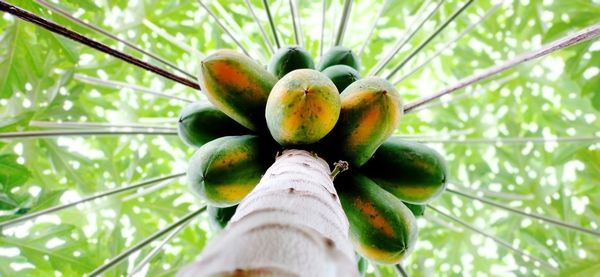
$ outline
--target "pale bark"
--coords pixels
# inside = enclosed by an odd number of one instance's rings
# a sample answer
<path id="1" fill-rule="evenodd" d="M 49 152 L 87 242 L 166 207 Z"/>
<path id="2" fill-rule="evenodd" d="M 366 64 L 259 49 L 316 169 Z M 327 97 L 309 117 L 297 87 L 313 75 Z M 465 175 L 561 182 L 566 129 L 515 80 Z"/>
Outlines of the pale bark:
<path id="1" fill-rule="evenodd" d="M 196 262 L 183 268 L 177 276 L 251 275 L 286 276 L 358 276 L 353 249 L 348 239 L 348 222 L 342 209 L 330 176 L 330 169 L 325 161 L 303 150 L 286 150 L 267 171 L 258 185 L 241 203 L 227 228 L 207 245 Z"/>

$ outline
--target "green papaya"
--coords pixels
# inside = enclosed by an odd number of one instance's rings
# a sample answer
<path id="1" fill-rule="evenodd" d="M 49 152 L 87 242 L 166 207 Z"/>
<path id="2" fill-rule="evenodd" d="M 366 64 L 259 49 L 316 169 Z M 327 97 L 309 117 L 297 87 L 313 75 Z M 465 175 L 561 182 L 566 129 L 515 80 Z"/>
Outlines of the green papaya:
<path id="1" fill-rule="evenodd" d="M 334 182 L 336 186 L 342 206 L 350 224 L 349 237 L 357 252 L 368 259 L 379 263 L 396 264 L 411 253 L 415 246 L 418 232 L 416 220 L 411 211 L 396 197 L 383 189 L 370 179 L 357 172 L 348 172 L 339 175 Z"/>
<path id="2" fill-rule="evenodd" d="M 277 81 L 276 77 L 250 58 L 244 55 L 231 50 L 218 50 L 218 51 L 202 60 L 200 67 L 200 76 L 199 80 L 201 89 L 211 103 L 224 113 L 248 129 L 255 131 L 266 130 L 264 111 L 268 96 L 272 88 Z"/>
<path id="3" fill-rule="evenodd" d="M 358 254 L 356 254 L 358 271 L 360 275 L 360 276 L 364 276 L 368 266 L 368 263 L 366 259 Z"/>
<path id="4" fill-rule="evenodd" d="M 183 108 L 180 114 L 178 124 L 178 133 L 180 138 L 187 144 L 191 146 L 199 147 L 217 138 L 225 136 L 249 134 L 250 131 L 213 106 L 208 103 L 195 102 L 190 104 Z"/>
<path id="5" fill-rule="evenodd" d="M 274 161 L 274 152 L 269 145 L 260 140 L 258 136 L 250 135 L 229 136 L 216 139 L 200 147 L 192 157 L 189 163 L 188 172 L 188 183 L 191 191 L 210 204 L 217 207 L 226 207 L 236 205 L 257 185 L 265 171 Z"/>
<path id="6" fill-rule="evenodd" d="M 220 208 L 209 205 L 207 209 L 209 221 L 209 223 L 213 231 L 219 231 L 225 228 L 228 223 L 235 213 L 237 208 L 237 205 L 229 207 Z"/>
<path id="7" fill-rule="evenodd" d="M 271 59 L 269 64 L 267 68 L 269 72 L 270 72 L 278 78 L 280 79 L 288 73 L 294 70 L 299 69 L 314 69 L 314 62 L 309 52 L 303 48 L 299 46 L 288 46 L 279 49 L 275 53 Z"/>
<path id="8" fill-rule="evenodd" d="M 379 146 L 383 142 L 392 135 L 398 125 L 403 114 L 402 101 L 400 95 L 393 85 L 383 79 L 375 77 L 368 77 L 354 82 L 341 93 L 341 110 L 338 122 L 326 139 L 326 146 L 335 150 L 335 158 L 344 160 L 356 167 L 362 166 L 373 154 Z"/>
<path id="9" fill-rule="evenodd" d="M 426 205 L 414 204 L 409 203 L 407 202 L 403 202 L 411 211 L 415 217 L 419 217 L 424 215 L 424 210 L 425 212 Z"/>
<path id="10" fill-rule="evenodd" d="M 360 79 L 360 75 L 358 71 L 351 67 L 346 65 L 334 65 L 329 67 L 321 72 L 331 79 L 335 85 L 339 92 L 341 92 L 351 84 L 357 80 Z"/>
<path id="11" fill-rule="evenodd" d="M 347 65 L 359 71 L 360 71 L 360 65 L 359 58 L 355 55 L 351 49 L 341 46 L 335 46 L 330 49 L 322 56 L 319 64 L 317 70 L 322 71 L 331 66 L 336 65 L 342 64 Z"/>
<path id="12" fill-rule="evenodd" d="M 334 128 L 340 113 L 340 96 L 334 84 L 325 75 L 318 71 L 310 69 L 299 69 L 289 73 L 276 83 L 268 99 L 265 112 L 266 119 L 268 128 L 273 138 L 280 144 L 284 146 L 310 144 L 318 141 L 324 137 Z"/>
<path id="13" fill-rule="evenodd" d="M 445 159 L 436 151 L 421 143 L 408 141 L 397 138 L 390 138 L 379 147 L 373 156 L 361 169 L 362 172 L 382 187 L 403 201 L 415 204 L 424 204 L 428 203 L 445 190 L 447 179 L 447 167 Z"/>

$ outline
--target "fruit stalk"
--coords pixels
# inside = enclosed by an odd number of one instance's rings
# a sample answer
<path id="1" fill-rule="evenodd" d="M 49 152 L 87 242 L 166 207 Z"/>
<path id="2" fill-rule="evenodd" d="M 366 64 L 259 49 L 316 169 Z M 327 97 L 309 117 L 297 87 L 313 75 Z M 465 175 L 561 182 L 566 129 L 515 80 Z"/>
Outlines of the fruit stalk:
<path id="1" fill-rule="evenodd" d="M 177 276 L 250 275 L 283 275 L 322 276 L 324 272 L 332 273 L 328 276 L 358 276 L 353 249 L 348 239 L 348 230 L 349 226 L 330 176 L 331 172 L 326 162 L 306 151 L 300 150 L 286 150 L 267 171 L 257 186 L 241 203 L 226 229 L 206 246 L 198 261 L 182 269 Z"/>

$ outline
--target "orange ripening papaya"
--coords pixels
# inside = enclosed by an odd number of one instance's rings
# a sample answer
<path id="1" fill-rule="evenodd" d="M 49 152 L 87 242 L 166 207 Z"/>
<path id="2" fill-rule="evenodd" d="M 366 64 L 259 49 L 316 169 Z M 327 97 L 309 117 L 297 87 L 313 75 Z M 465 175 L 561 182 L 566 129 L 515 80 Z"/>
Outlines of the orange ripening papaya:
<path id="1" fill-rule="evenodd" d="M 379 263 L 396 264 L 410 254 L 415 246 L 418 234 L 418 229 L 415 217 L 409 208 L 393 195 L 380 187 L 373 181 L 357 172 L 347 172 L 339 175 L 334 181 L 344 211 L 350 224 L 349 237 L 357 252 L 368 259 Z"/>
<path id="2" fill-rule="evenodd" d="M 266 126 L 264 116 L 264 111 L 268 96 L 277 79 L 274 75 L 270 73 L 262 66 L 243 54 L 230 50 L 218 50 L 217 52 L 207 57 L 201 62 L 200 71 L 200 85 L 203 92 L 211 103 L 224 113 L 242 125 L 251 130 L 255 131 L 266 130 Z"/>
<path id="3" fill-rule="evenodd" d="M 318 71 L 310 69 L 298 69 L 289 73 L 276 83 L 268 98 L 265 113 L 268 129 L 275 140 L 283 146 L 311 144 L 318 141 L 324 137 L 334 128 L 340 113 L 340 96 L 333 82 L 326 76 Z"/>
<path id="4" fill-rule="evenodd" d="M 339 119 L 334 129 L 327 137 L 325 141 L 325 146 L 334 150 L 334 157 L 347 161 L 355 167 L 359 167 L 369 160 L 377 149 L 387 138 L 391 136 L 398 125 L 403 114 L 403 109 L 401 97 L 395 87 L 384 79 L 373 77 L 369 77 L 355 81 L 341 93 L 341 110 Z"/>

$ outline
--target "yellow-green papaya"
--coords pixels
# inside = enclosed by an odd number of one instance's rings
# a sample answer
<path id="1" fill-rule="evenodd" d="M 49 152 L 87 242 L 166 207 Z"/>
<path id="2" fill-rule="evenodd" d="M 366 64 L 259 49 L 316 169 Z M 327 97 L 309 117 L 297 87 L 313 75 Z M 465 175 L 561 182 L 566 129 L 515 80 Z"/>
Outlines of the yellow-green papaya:
<path id="1" fill-rule="evenodd" d="M 393 85 L 383 79 L 375 77 L 368 77 L 354 82 L 341 93 L 341 110 L 338 122 L 335 127 L 325 140 L 328 148 L 334 149 L 335 157 L 349 162 L 352 166 L 359 167 L 369 160 L 381 143 L 391 136 L 398 125 L 403 114 L 402 101 L 400 95 Z"/>
<path id="2" fill-rule="evenodd" d="M 189 186 L 191 191 L 210 204 L 217 207 L 226 207 L 236 205 L 257 185 L 265 171 L 274 161 L 274 152 L 269 145 L 253 135 L 245 135 L 241 136 L 229 136 L 216 139 L 199 148 L 189 161 L 187 174 Z"/>
<path id="3" fill-rule="evenodd" d="M 203 93 L 207 96 L 208 100 L 220 110 L 239 123 L 249 129 L 255 131 L 267 130 L 264 117 L 264 110 L 269 93 L 276 82 L 277 78 L 260 65 L 248 57 L 240 53 L 230 50 L 218 50 L 218 51 L 202 60 L 200 67 L 200 86 Z"/>
<path id="4" fill-rule="evenodd" d="M 178 133 L 180 138 L 187 144 L 195 147 L 199 147 L 217 138 L 225 136 L 249 134 L 251 131 L 241 125 L 213 106 L 208 103 L 196 102 L 188 105 L 183 108 L 180 114 L 178 122 Z"/>
<path id="5" fill-rule="evenodd" d="M 415 204 L 426 204 L 443 192 L 446 186 L 448 170 L 445 159 L 436 151 L 421 143 L 408 141 L 393 137 L 384 142 L 377 150 L 373 156 L 360 170 L 379 185 L 403 201 Z"/>
<path id="6" fill-rule="evenodd" d="M 318 141 L 324 137 L 334 128 L 340 113 L 340 96 L 335 86 L 329 78 L 316 70 L 306 69 L 299 69 L 289 73 L 276 83 L 268 98 L 265 113 L 268 128 L 273 138 L 280 144 L 284 146 L 310 144 Z"/>
<path id="7" fill-rule="evenodd" d="M 418 233 L 416 220 L 411 211 L 396 197 L 380 187 L 373 181 L 357 172 L 347 172 L 339 175 L 334 181 L 344 211 L 350 223 L 349 237 L 357 252 L 368 259 L 379 263 L 396 264 L 411 253 L 415 245 Z"/>

